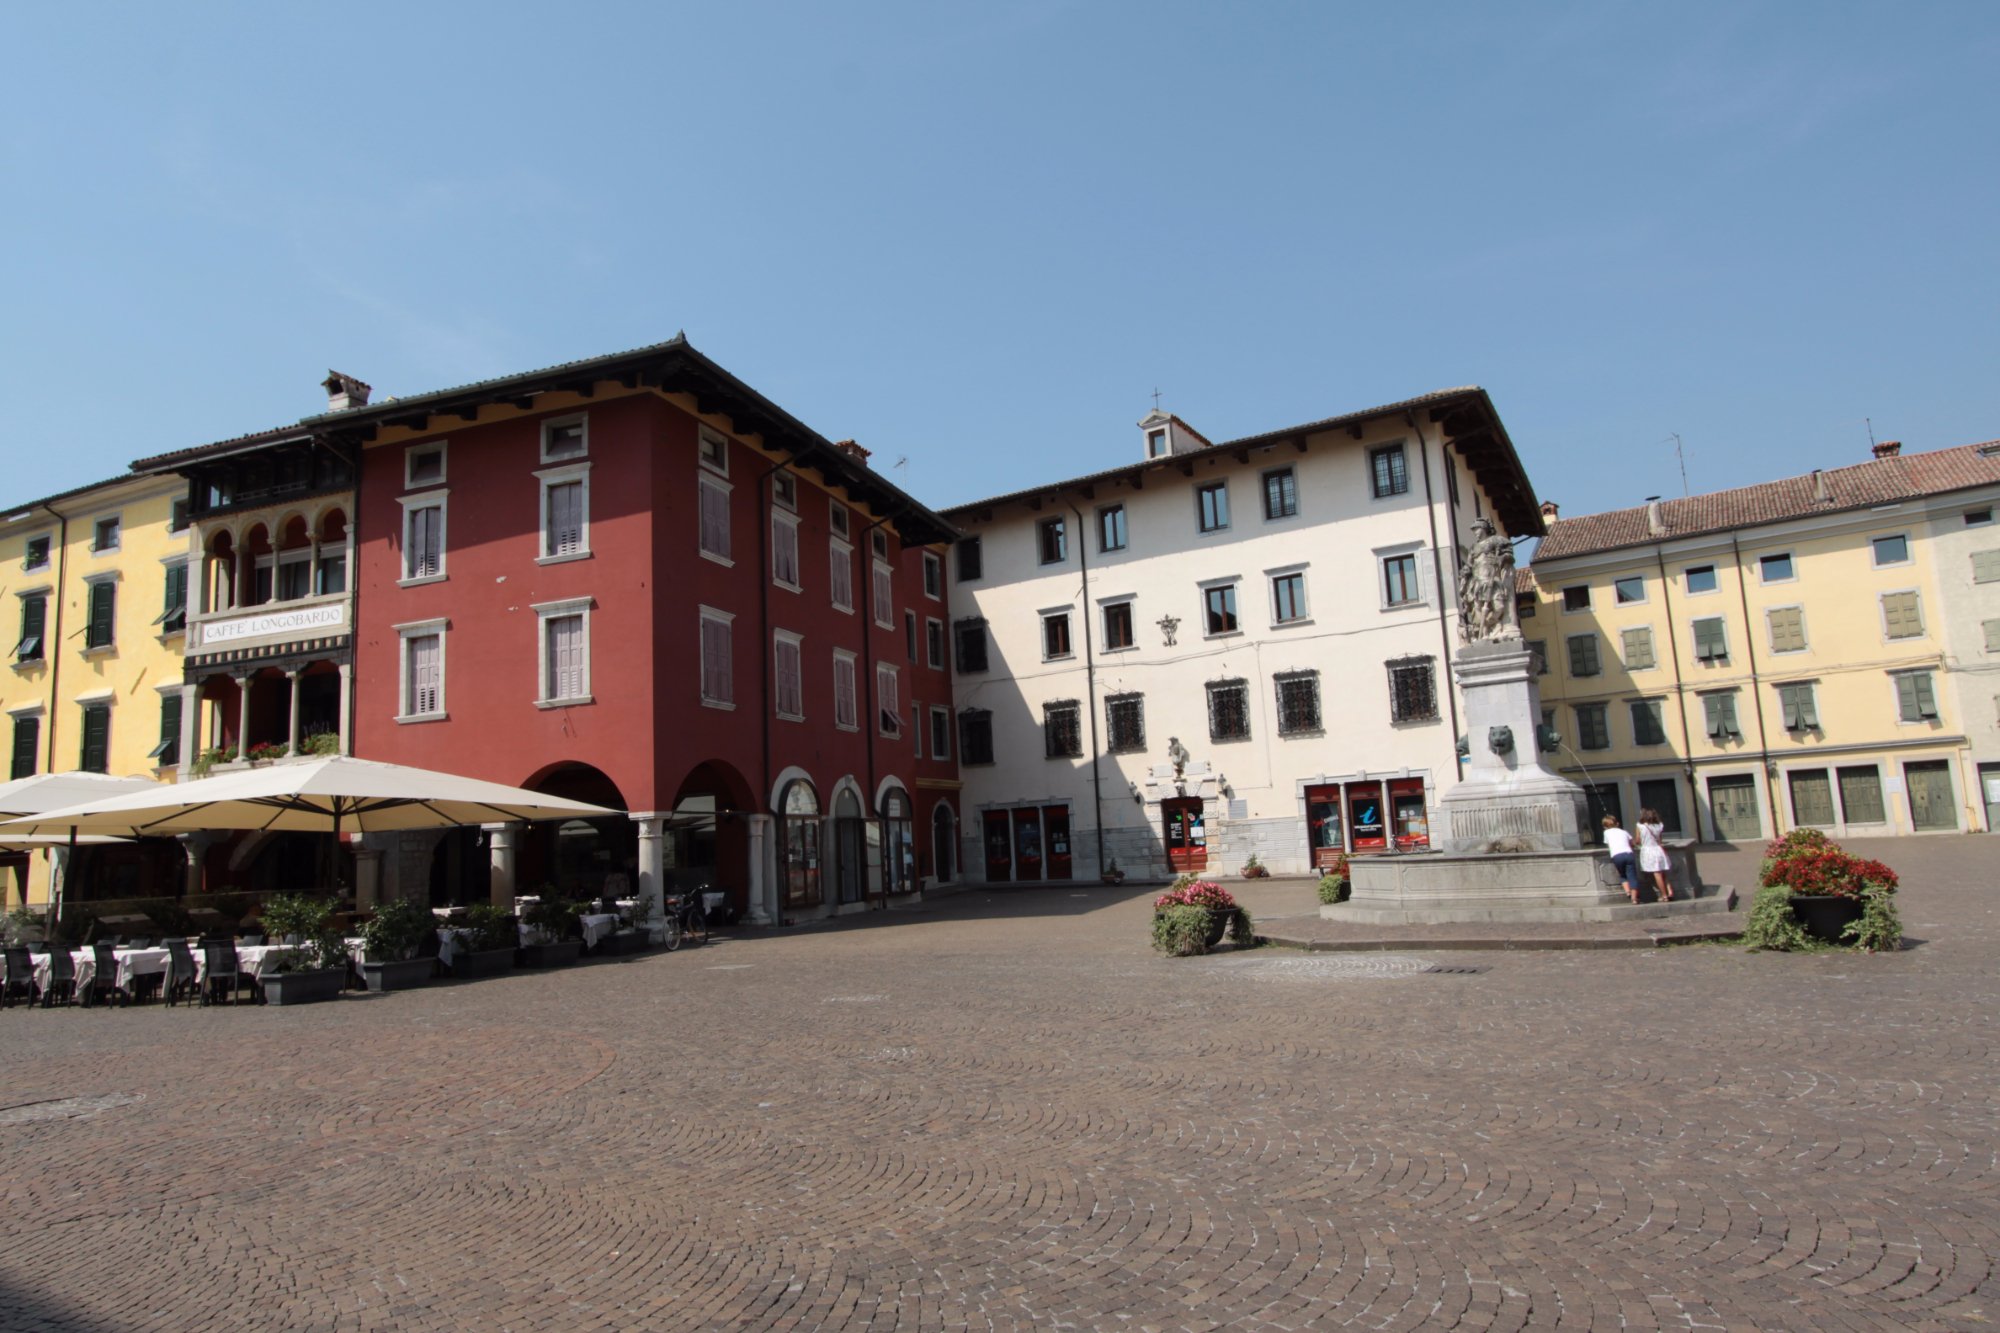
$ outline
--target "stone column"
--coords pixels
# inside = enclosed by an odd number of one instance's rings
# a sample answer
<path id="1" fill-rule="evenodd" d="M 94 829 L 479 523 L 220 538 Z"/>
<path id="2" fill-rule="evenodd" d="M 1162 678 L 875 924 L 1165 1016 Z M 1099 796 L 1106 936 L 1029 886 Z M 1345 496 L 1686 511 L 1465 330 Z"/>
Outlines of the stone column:
<path id="1" fill-rule="evenodd" d="M 203 892 L 202 860 L 207 846 L 207 838 L 198 832 L 176 835 L 187 863 L 184 878 L 184 895 L 197 895 Z"/>
<path id="2" fill-rule="evenodd" d="M 379 906 L 381 899 L 381 874 L 382 852 L 378 849 L 361 846 L 351 848 L 355 867 L 355 897 L 357 910 L 367 910 Z"/>
<path id="3" fill-rule="evenodd" d="M 665 891 L 667 816 L 658 812 L 631 812 L 630 817 L 638 826 L 638 861 L 635 894 L 648 900 L 645 927 L 654 941 L 663 938 L 665 925 L 664 901 Z"/>
<path id="4" fill-rule="evenodd" d="M 300 741 L 300 694 L 299 685 L 301 672 L 297 669 L 290 669 L 286 673 L 289 690 L 289 718 L 287 738 L 286 742 L 293 754 L 297 754 Z"/>
<path id="5" fill-rule="evenodd" d="M 353 753 L 352 734 L 352 665 L 348 662 L 342 662 L 338 666 L 340 680 L 339 713 L 339 755 L 350 757 Z"/>
<path id="6" fill-rule="evenodd" d="M 522 825 L 514 823 L 494 823 L 481 826 L 489 835 L 490 877 L 490 903 L 512 912 L 516 886 L 517 843 L 516 837 Z"/>
<path id="7" fill-rule="evenodd" d="M 748 827 L 749 884 L 747 894 L 747 915 L 749 923 L 755 925 L 771 925 L 776 918 L 776 896 L 772 891 L 775 886 L 773 832 L 776 818 L 767 814 L 752 814 L 747 817 Z"/>
<path id="8" fill-rule="evenodd" d="M 200 686 L 193 684 L 183 684 L 181 691 L 182 706 L 179 745 L 179 761 L 181 774 L 190 773 L 193 765 L 199 756 L 198 740 L 200 735 L 199 718 L 201 703 Z"/>
<path id="9" fill-rule="evenodd" d="M 250 718 L 251 675 L 246 674 L 237 678 L 239 683 L 239 725 L 237 746 L 239 759 L 246 758 L 249 746 Z"/>

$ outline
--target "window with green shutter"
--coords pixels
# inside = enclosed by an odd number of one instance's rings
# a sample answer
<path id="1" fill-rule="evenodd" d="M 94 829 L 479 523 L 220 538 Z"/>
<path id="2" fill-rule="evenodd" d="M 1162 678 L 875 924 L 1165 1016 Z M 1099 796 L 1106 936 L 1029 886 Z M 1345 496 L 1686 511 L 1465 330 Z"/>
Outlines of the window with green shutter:
<path id="1" fill-rule="evenodd" d="M 1575 677 L 1586 677 L 1600 674 L 1601 668 L 1596 634 L 1581 634 L 1569 636 L 1567 642 L 1571 675 Z"/>
<path id="2" fill-rule="evenodd" d="M 179 761 L 179 751 L 183 698 L 177 690 L 161 694 L 162 708 L 159 741 L 150 755 L 162 767 L 175 766 Z"/>
<path id="3" fill-rule="evenodd" d="M 1735 697 L 1733 693 L 1703 695 L 1705 722 L 1705 729 L 1710 738 L 1718 741 L 1740 737 L 1741 733 L 1736 714 Z"/>
<path id="4" fill-rule="evenodd" d="M 1908 672 L 1895 676 L 1898 698 L 1900 719 L 1905 722 L 1918 722 L 1937 719 L 1938 715 L 1931 672 Z"/>
<path id="5" fill-rule="evenodd" d="M 1585 704 L 1574 706 L 1578 724 L 1578 748 L 1582 750 L 1601 750 L 1609 748 L 1610 742 L 1608 732 L 1608 710 L 1605 704 Z"/>
<path id="6" fill-rule="evenodd" d="M 1630 707 L 1635 746 L 1653 746 L 1665 744 L 1667 740 L 1663 720 L 1663 705 L 1661 700 L 1639 700 L 1631 703 Z"/>
<path id="7" fill-rule="evenodd" d="M 1976 583 L 1984 583 L 2000 581 L 2000 549 L 1975 552 L 1972 556 L 1973 578 Z"/>
<path id="8" fill-rule="evenodd" d="M 1985 645 L 1986 652 L 2000 653 L 2000 620 L 1990 620 L 1983 622 Z"/>
<path id="9" fill-rule="evenodd" d="M 110 704 L 97 703 L 84 706 L 82 716 L 82 746 L 79 766 L 82 770 L 101 773 L 108 772 L 108 757 Z"/>
<path id="10" fill-rule="evenodd" d="M 1917 592 L 1912 591 L 1883 594 L 1881 600 L 1887 637 L 1892 640 L 1919 637 L 1924 633 Z"/>
<path id="11" fill-rule="evenodd" d="M 43 592 L 21 598 L 22 614 L 21 633 L 15 653 L 15 660 L 22 662 L 42 660 L 45 656 L 47 596 Z"/>
<path id="12" fill-rule="evenodd" d="M 1724 623 L 1721 617 L 1705 617 L 1692 621 L 1695 656 L 1698 661 L 1716 661 L 1728 659 L 1728 652 Z"/>
<path id="13" fill-rule="evenodd" d="M 1656 666 L 1652 635 L 1649 626 L 1622 630 L 1623 656 L 1627 671 L 1652 668 Z"/>
<path id="14" fill-rule="evenodd" d="M 1767 614 L 1772 652 L 1779 653 L 1803 651 L 1806 647 L 1802 609 L 1798 607 L 1785 607 L 1771 609 Z"/>
<path id="15" fill-rule="evenodd" d="M 1814 698 L 1814 686 L 1810 683 L 1779 685 L 1780 708 L 1785 729 L 1790 730 L 1816 729 L 1819 725 Z"/>
<path id="16" fill-rule="evenodd" d="M 1831 786 L 1826 769 L 1794 770 L 1788 776 L 1792 798 L 1794 823 L 1801 826 L 1818 827 L 1831 826 L 1834 822 Z"/>
<path id="17" fill-rule="evenodd" d="M 14 727 L 11 779 L 28 778 L 36 773 L 39 750 L 40 717 L 35 715 L 16 716 Z"/>
<path id="18" fill-rule="evenodd" d="M 1529 639 L 1524 641 L 1524 645 L 1530 653 L 1532 673 L 1538 676 L 1548 674 L 1546 640 Z"/>
<path id="19" fill-rule="evenodd" d="M 1847 824 L 1885 823 L 1885 817 L 1879 772 L 1874 765 L 1841 768 L 1837 770 L 1844 819 Z"/>
<path id="20" fill-rule="evenodd" d="M 187 582 L 188 569 L 185 563 L 167 565 L 165 572 L 165 588 L 162 614 L 153 622 L 161 627 L 161 634 L 171 634 L 184 631 L 186 618 Z"/>
<path id="21" fill-rule="evenodd" d="M 85 642 L 85 649 L 112 647 L 115 622 L 116 583 L 108 580 L 92 583 L 89 588 L 88 615 Z"/>

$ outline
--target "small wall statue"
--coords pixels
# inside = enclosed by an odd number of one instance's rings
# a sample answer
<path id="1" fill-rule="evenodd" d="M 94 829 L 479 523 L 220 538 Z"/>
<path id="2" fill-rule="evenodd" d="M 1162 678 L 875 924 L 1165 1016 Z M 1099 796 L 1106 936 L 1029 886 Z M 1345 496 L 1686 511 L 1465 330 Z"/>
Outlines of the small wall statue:
<path id="1" fill-rule="evenodd" d="M 1515 601 L 1515 559 L 1512 541 L 1497 534 L 1491 521 L 1483 517 L 1473 520 L 1475 542 L 1466 554 L 1459 573 L 1458 592 L 1461 635 L 1466 643 L 1520 638 Z"/>

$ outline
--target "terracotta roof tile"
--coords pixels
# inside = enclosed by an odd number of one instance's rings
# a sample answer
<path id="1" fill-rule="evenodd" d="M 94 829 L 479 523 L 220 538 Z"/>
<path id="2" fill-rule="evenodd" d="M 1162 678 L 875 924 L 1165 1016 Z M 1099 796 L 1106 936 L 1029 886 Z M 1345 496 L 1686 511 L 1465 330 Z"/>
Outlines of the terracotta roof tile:
<path id="1" fill-rule="evenodd" d="M 2000 441 L 1877 459 L 1847 467 L 1660 503 L 1665 532 L 1658 537 L 1649 530 L 1646 505 L 1551 521 L 1533 559 L 1536 563 L 1684 537 L 1748 528 L 1820 514 L 1840 512 L 2000 483 Z"/>

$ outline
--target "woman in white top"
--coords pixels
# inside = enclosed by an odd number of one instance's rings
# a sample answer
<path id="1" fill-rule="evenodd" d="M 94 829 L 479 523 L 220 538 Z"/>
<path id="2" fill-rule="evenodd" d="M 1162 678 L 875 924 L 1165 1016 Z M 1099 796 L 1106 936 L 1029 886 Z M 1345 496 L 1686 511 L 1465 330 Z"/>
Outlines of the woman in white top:
<path id="1" fill-rule="evenodd" d="M 1607 815 L 1602 818 L 1602 840 L 1610 855 L 1610 860 L 1621 876 L 1628 898 L 1634 903 L 1638 902 L 1637 891 L 1639 882 L 1631 836 L 1620 827 L 1615 816 Z"/>
<path id="2" fill-rule="evenodd" d="M 1638 869 L 1653 876 L 1659 901 L 1673 901 L 1674 894 L 1666 875 L 1671 863 L 1662 843 L 1663 826 L 1657 812 L 1650 807 L 1641 810 L 1638 828 Z"/>

